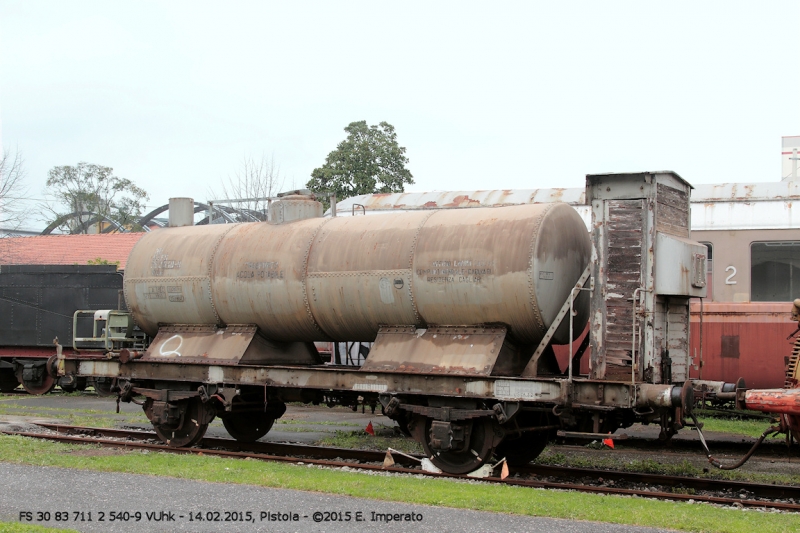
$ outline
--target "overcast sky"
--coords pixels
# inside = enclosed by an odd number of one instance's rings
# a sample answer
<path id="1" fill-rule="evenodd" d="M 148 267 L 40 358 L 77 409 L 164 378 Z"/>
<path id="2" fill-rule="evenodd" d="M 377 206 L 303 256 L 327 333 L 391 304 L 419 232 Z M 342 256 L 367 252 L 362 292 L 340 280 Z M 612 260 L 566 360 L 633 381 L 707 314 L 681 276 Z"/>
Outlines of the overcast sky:
<path id="1" fill-rule="evenodd" d="M 286 187 L 303 187 L 311 173 L 345 136 L 343 129 L 350 121 L 388 122 L 394 125 L 416 183 L 408 191 L 582 186 L 587 173 L 671 169 L 692 183 L 779 181 L 781 135 L 800 135 L 800 1 L 764 2 L 380 2 L 85 2 L 0 0 L 0 114 L 3 146 L 23 152 L 31 194 L 41 197 L 49 168 L 83 161 L 110 166 L 151 193 L 148 205 L 159 206 L 175 195 L 207 200 L 210 189 L 235 172 L 244 156 L 272 156 L 287 179 Z"/>

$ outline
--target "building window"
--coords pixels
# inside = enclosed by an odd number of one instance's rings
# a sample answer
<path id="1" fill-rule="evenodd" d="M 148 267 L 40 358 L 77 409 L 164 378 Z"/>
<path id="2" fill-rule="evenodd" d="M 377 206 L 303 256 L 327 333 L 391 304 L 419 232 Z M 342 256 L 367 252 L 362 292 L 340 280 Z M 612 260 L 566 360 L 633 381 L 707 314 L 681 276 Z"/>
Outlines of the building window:
<path id="1" fill-rule="evenodd" d="M 775 241 L 773 242 L 755 242 L 751 244 L 751 301 L 791 301 L 795 298 L 800 296 L 800 256 L 800 241 Z"/>

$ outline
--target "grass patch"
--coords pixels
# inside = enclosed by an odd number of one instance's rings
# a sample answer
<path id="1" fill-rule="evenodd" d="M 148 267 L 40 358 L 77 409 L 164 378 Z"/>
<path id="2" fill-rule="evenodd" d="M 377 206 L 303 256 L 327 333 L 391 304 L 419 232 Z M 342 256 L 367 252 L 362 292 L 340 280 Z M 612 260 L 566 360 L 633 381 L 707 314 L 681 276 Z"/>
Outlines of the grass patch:
<path id="1" fill-rule="evenodd" d="M 60 389 L 60 396 L 65 397 L 81 397 L 86 395 L 85 391 L 77 391 L 67 392 Z"/>
<path id="2" fill-rule="evenodd" d="M 89 427 L 110 428 L 116 427 L 120 423 L 140 423 L 143 421 L 139 418 L 116 418 L 106 417 L 86 416 L 76 415 L 69 415 L 65 418 L 61 417 L 58 418 L 65 420 L 69 425 Z"/>
<path id="3" fill-rule="evenodd" d="M 703 430 L 708 431 L 731 434 L 746 436 L 757 438 L 767 429 L 771 426 L 776 424 L 771 422 L 775 415 L 766 414 L 752 411 L 730 411 L 715 409 L 695 409 L 694 413 L 703 425 Z"/>
<path id="4" fill-rule="evenodd" d="M 311 421 L 303 419 L 279 419 L 275 421 L 275 425 L 295 425 L 299 424 L 306 425 L 315 425 L 349 427 L 362 427 L 362 424 L 349 422 L 325 421 Z"/>
<path id="5" fill-rule="evenodd" d="M 704 407 L 696 407 L 692 410 L 698 418 L 712 417 L 723 418 L 750 419 L 768 419 L 775 418 L 774 414 L 744 409 L 745 410 L 738 410 L 714 408 L 710 406 Z"/>
<path id="6" fill-rule="evenodd" d="M 49 533 L 53 532 L 64 533 L 79 533 L 73 529 L 51 528 L 32 524 L 25 524 L 17 522 L 0 522 L 0 533 Z"/>
<path id="7" fill-rule="evenodd" d="M 0 436 L 0 456 L 4 462 L 88 469 L 97 471 L 163 475 L 177 478 L 293 489 L 393 501 L 534 516 L 544 516 L 696 531 L 716 531 L 724 533 L 782 532 L 800 529 L 800 515 L 768 513 L 643 499 L 502 486 L 480 483 L 459 483 L 446 480 L 400 476 L 377 476 L 306 466 L 227 459 L 212 457 L 133 452 L 111 456 L 80 455 L 73 451 L 80 447 L 12 436 Z"/>
<path id="8" fill-rule="evenodd" d="M 0 403 L 0 415 L 27 416 L 32 417 L 55 418 L 71 425 L 111 428 L 120 423 L 133 424 L 147 422 L 146 418 L 142 415 L 133 416 L 125 414 L 117 414 L 113 412 L 88 409 L 70 409 L 58 408 L 36 409 L 25 406 L 4 405 Z"/>
<path id="9" fill-rule="evenodd" d="M 708 418 L 702 419 L 698 418 L 699 421 L 703 423 L 703 431 L 708 431 L 740 435 L 758 438 L 767 429 L 772 425 L 769 420 L 746 420 L 726 418 Z"/>
<path id="10" fill-rule="evenodd" d="M 601 458 L 596 456 L 572 455 L 552 451 L 548 448 L 533 462 L 542 465 L 563 466 L 592 469 L 603 469 L 628 472 L 633 472 L 680 476 L 685 476 L 736 481 L 765 483 L 769 484 L 800 485 L 800 476 L 790 474 L 766 473 L 757 473 L 737 470 L 729 471 L 710 468 L 699 467 L 686 460 L 676 463 L 662 463 L 652 459 L 632 460 L 614 457 L 614 452 L 609 451 L 607 457 Z"/>
<path id="11" fill-rule="evenodd" d="M 321 430 L 312 428 L 291 426 L 277 427 L 273 426 L 272 430 L 277 431 L 295 433 L 313 433 L 318 432 Z"/>
<path id="12" fill-rule="evenodd" d="M 37 414 L 50 413 L 50 412 L 67 414 L 74 413 L 79 413 L 89 415 L 111 415 L 116 414 L 114 411 L 95 409 L 66 408 L 60 407 L 52 407 L 50 406 L 38 408 L 30 406 L 9 403 L 0 404 L 0 414 L 16 414 L 11 412 L 3 412 L 5 411 L 22 410 Z"/>
<path id="13" fill-rule="evenodd" d="M 395 432 L 394 428 L 379 425 L 375 427 L 376 436 L 368 435 L 364 430 L 348 431 L 337 430 L 334 434 L 317 441 L 316 445 L 320 446 L 379 451 L 386 451 L 389 447 L 406 453 L 419 454 L 423 453 L 421 445 L 413 440 Z"/>

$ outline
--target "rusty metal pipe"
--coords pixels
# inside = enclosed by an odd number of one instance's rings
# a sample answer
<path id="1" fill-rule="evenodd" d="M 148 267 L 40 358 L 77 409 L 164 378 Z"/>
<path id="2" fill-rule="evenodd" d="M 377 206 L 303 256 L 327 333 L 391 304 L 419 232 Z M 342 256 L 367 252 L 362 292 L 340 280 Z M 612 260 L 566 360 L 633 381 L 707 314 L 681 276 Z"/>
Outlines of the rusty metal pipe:
<path id="1" fill-rule="evenodd" d="M 680 407 L 689 411 L 693 402 L 693 396 L 691 387 L 683 387 L 671 385 L 645 384 L 640 384 L 637 386 L 638 392 L 636 399 L 636 407 L 665 408 Z"/>
<path id="2" fill-rule="evenodd" d="M 125 348 L 119 352 L 119 361 L 124 364 L 136 359 L 138 359 L 144 356 L 145 352 L 142 352 Z"/>
<path id="3" fill-rule="evenodd" d="M 771 413 L 793 415 L 800 415 L 800 388 L 794 389 L 778 389 L 750 390 L 745 393 L 745 408 L 752 410 Z"/>
<path id="4" fill-rule="evenodd" d="M 734 401 L 736 398 L 736 392 L 720 392 L 715 395 L 718 400 L 725 401 Z"/>
<path id="5" fill-rule="evenodd" d="M 638 387 L 638 393 L 636 397 L 636 407 L 643 407 L 658 408 L 665 407 L 673 407 L 673 397 L 672 392 L 675 387 L 671 385 L 640 384 Z"/>
<path id="6" fill-rule="evenodd" d="M 719 393 L 722 392 L 735 392 L 736 388 L 736 384 L 723 381 L 713 381 L 707 380 L 691 379 L 692 384 L 695 389 L 701 389 L 707 392 Z"/>

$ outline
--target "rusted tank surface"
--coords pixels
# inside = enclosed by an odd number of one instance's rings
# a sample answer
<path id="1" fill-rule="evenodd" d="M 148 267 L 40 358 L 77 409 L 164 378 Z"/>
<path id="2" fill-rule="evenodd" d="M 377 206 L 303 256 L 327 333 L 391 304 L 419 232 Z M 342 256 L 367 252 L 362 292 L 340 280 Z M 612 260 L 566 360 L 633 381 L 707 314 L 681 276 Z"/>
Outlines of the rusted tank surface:
<path id="1" fill-rule="evenodd" d="M 213 300 L 222 321 L 227 324 L 256 324 L 267 338 L 282 341 L 303 340 L 307 339 L 325 340 L 325 336 L 316 324 L 308 309 L 305 287 L 307 255 L 314 236 L 328 219 L 312 218 L 284 224 L 253 223 L 236 225 L 220 245 L 215 262 L 212 288 Z"/>
<path id="2" fill-rule="evenodd" d="M 590 259 L 590 240 L 581 219 L 573 209 L 565 204 L 554 203 L 489 209 L 439 211 L 429 217 L 420 231 L 413 259 L 413 293 L 418 312 L 428 324 L 472 324 L 476 322 L 506 324 L 515 340 L 524 343 L 538 343 L 556 316 Z M 574 328 L 581 332 L 588 318 L 588 300 L 580 299 Z M 555 343 L 568 343 L 569 323 L 565 321 L 554 338 Z"/>
<path id="3" fill-rule="evenodd" d="M 144 330 L 153 335 L 160 324 L 256 324 L 266 338 L 282 341 L 373 341 L 381 325 L 407 326 L 505 324 L 515 341 L 525 345 L 539 342 L 590 259 L 591 245 L 581 217 L 566 204 L 542 204 L 493 208 L 388 214 L 380 217 L 315 218 L 279 224 L 260 223 L 163 229 L 144 236 L 131 254 L 125 276 L 126 296 L 137 321 Z M 577 299 L 574 331 L 582 332 L 588 317 L 588 301 Z M 568 342 L 568 324 L 565 320 L 555 342 Z"/>
<path id="4" fill-rule="evenodd" d="M 419 233 L 433 214 L 417 212 L 385 215 L 378 217 L 351 217 L 330 219 L 320 230 L 311 246 L 309 254 L 307 290 L 310 310 L 322 330 L 334 339 L 358 341 L 374 340 L 380 325 L 423 325 L 423 320 L 418 313 L 415 300 L 418 287 L 413 286 L 411 274 Z"/>
<path id="5" fill-rule="evenodd" d="M 748 388 L 778 388 L 784 385 L 786 363 L 792 352 L 793 339 L 786 339 L 797 328 L 797 324 L 790 320 L 791 303 L 761 303 L 757 302 L 729 303 L 705 302 L 702 308 L 702 373 L 700 369 L 700 319 L 701 307 L 698 301 L 691 304 L 691 355 L 693 359 L 690 378 L 736 382 L 740 377 L 744 377 Z"/>
<path id="6" fill-rule="evenodd" d="M 137 242 L 128 258 L 133 263 L 126 265 L 126 273 L 131 273 L 130 280 L 127 275 L 124 282 L 126 301 L 140 328 L 151 336 L 156 334 L 160 322 L 174 324 L 221 324 L 211 297 L 211 272 L 215 253 L 222 239 L 234 226 L 230 225 L 201 226 L 202 233 L 198 232 L 198 226 L 185 226 L 151 232 Z"/>

